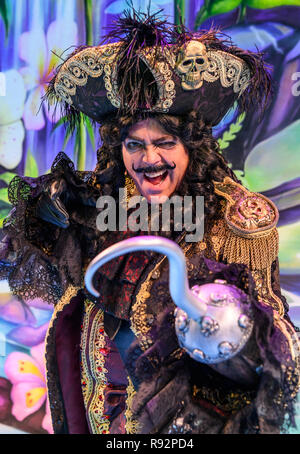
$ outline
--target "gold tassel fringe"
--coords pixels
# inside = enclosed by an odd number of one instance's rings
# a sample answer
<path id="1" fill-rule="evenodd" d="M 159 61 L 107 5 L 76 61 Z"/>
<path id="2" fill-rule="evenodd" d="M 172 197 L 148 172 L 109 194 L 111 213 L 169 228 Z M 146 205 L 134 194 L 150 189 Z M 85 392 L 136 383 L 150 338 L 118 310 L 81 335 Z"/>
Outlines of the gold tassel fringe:
<path id="1" fill-rule="evenodd" d="M 276 259 L 278 255 L 279 243 L 278 232 L 275 227 L 268 235 L 260 236 L 255 236 L 251 238 L 246 238 L 239 236 L 230 230 L 228 230 L 224 246 L 223 257 L 229 263 L 238 263 L 247 265 L 250 270 L 261 270 L 271 266 L 272 262 Z"/>

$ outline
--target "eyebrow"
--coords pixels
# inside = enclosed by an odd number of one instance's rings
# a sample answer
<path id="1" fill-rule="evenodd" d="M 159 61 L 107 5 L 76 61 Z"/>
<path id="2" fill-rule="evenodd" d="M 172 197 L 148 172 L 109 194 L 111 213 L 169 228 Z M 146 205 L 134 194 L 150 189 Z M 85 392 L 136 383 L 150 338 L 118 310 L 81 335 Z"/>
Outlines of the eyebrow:
<path id="1" fill-rule="evenodd" d="M 156 143 L 160 141 L 170 139 L 171 136 L 172 140 L 173 140 L 177 141 L 176 137 L 171 135 L 166 135 L 168 136 L 163 136 L 157 139 L 152 141 L 151 143 Z M 134 140 L 139 142 L 144 143 L 144 139 L 139 138 L 135 136 L 128 135 L 124 140 L 125 141 L 126 139 L 130 140 Z"/>

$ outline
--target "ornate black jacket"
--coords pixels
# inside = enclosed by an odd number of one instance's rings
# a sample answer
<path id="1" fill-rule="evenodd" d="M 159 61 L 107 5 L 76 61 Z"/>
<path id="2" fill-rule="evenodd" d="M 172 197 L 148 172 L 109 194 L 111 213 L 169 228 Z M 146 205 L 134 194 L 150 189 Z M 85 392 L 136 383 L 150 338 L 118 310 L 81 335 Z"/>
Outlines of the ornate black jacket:
<path id="1" fill-rule="evenodd" d="M 299 387 L 298 342 L 297 334 L 288 316 L 286 302 L 280 291 L 278 264 L 277 210 L 269 200 L 258 194 L 253 194 L 229 178 L 215 184 L 215 191 L 224 201 L 218 218 L 206 221 L 204 239 L 197 243 L 185 243 L 185 231 L 173 237 L 185 253 L 190 285 L 207 283 L 221 278 L 247 292 L 251 300 L 255 321 L 255 327 L 251 338 L 242 352 L 232 359 L 216 365 L 206 365 L 194 361 L 179 347 L 174 327 L 174 306 L 168 289 L 168 264 L 165 257 L 155 253 L 140 252 L 116 259 L 102 267 L 96 276 L 101 295 L 97 300 L 84 289 L 83 279 L 86 267 L 96 254 L 110 245 L 136 233 L 130 232 L 99 232 L 96 228 L 96 201 L 106 186 L 105 176 L 92 172 L 76 172 L 70 160 L 60 153 L 53 165 L 51 174 L 34 179 L 16 177 L 9 186 L 9 196 L 14 207 L 4 226 L 5 236 L 1 244 L 1 277 L 8 279 L 12 291 L 25 299 L 39 297 L 55 305 L 46 340 L 47 384 L 54 432 L 61 433 L 277 433 L 284 428 L 285 413 L 293 423 L 294 401 Z M 59 227 L 37 217 L 37 207 L 52 182 L 61 175 L 66 180 L 67 188 L 63 201 L 69 216 L 69 225 Z"/>

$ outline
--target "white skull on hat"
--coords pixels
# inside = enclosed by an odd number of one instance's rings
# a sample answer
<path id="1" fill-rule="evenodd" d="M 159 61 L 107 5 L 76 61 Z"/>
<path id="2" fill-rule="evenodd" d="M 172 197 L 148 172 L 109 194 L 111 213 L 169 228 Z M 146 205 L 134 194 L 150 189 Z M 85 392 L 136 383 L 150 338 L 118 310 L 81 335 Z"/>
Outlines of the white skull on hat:
<path id="1" fill-rule="evenodd" d="M 185 44 L 179 53 L 176 65 L 177 72 L 181 78 L 182 82 L 182 88 L 185 90 L 194 90 L 200 88 L 203 83 L 203 79 L 201 73 L 207 68 L 208 56 L 207 58 L 206 48 L 204 44 L 196 40 L 192 40 Z"/>

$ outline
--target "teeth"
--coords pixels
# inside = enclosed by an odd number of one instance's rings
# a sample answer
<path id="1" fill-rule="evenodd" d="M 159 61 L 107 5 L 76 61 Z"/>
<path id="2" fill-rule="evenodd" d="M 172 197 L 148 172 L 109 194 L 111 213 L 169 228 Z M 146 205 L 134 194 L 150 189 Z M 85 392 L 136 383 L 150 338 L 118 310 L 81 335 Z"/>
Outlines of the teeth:
<path id="1" fill-rule="evenodd" d="M 149 178 L 154 178 L 158 176 L 163 175 L 165 172 L 165 170 L 162 171 L 149 173 L 145 173 L 145 175 Z"/>

